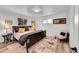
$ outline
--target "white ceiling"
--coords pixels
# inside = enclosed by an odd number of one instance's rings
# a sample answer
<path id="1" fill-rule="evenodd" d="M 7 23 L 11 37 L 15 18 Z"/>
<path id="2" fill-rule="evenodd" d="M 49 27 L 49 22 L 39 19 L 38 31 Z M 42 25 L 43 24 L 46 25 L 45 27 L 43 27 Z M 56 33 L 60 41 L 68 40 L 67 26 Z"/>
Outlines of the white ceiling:
<path id="1" fill-rule="evenodd" d="M 3 11 L 10 13 L 8 12 L 16 13 L 28 16 L 35 16 L 33 17 L 44 16 L 53 14 L 62 13 L 60 12 L 65 12 L 69 11 L 70 6 L 68 5 L 2 5 L 4 6 L 0 6 L 0 11 L 3 12 L 5 12 Z M 41 12 L 37 13 L 33 12 L 33 10 L 31 10 L 35 7 L 39 7 L 41 10 Z"/>

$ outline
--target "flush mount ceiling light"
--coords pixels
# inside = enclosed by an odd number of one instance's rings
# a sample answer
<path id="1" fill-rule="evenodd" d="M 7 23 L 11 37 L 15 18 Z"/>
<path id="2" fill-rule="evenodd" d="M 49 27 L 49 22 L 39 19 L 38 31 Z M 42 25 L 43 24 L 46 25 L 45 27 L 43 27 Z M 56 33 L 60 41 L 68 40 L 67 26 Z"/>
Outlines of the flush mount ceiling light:
<path id="1" fill-rule="evenodd" d="M 41 11 L 40 7 L 34 7 L 32 10 L 37 13 Z"/>

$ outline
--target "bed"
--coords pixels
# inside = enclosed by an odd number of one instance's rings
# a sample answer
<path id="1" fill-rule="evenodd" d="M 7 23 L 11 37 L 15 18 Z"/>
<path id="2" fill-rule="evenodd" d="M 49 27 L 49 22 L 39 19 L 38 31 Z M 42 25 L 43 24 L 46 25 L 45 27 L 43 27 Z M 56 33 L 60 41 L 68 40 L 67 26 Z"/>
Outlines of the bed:
<path id="1" fill-rule="evenodd" d="M 23 47 L 26 43 L 27 54 L 29 52 L 28 49 L 36 43 L 38 42 L 45 37 L 46 37 L 46 31 L 44 30 L 37 30 L 31 31 L 27 30 L 32 26 L 15 26 L 11 27 L 13 28 L 13 36 L 14 40 L 17 40 Z M 21 32 L 21 33 L 18 32 L 18 28 L 25 28 L 25 32 Z"/>

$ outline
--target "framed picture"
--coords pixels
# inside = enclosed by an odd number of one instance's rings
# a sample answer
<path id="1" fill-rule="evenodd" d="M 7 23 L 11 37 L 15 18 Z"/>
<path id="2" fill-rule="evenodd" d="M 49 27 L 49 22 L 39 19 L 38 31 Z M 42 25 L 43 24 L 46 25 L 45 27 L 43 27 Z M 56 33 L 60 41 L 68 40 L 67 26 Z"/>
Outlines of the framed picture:
<path id="1" fill-rule="evenodd" d="M 66 18 L 60 18 L 58 19 L 53 19 L 53 24 L 66 24 Z"/>
<path id="2" fill-rule="evenodd" d="M 33 20 L 32 19 L 31 24 L 34 28 L 36 26 L 36 22 Z"/>
<path id="3" fill-rule="evenodd" d="M 33 20 L 31 21 L 31 25 L 34 29 L 36 27 L 36 23 L 35 20 Z"/>
<path id="4" fill-rule="evenodd" d="M 27 19 L 22 18 L 18 18 L 18 25 L 27 25 Z"/>

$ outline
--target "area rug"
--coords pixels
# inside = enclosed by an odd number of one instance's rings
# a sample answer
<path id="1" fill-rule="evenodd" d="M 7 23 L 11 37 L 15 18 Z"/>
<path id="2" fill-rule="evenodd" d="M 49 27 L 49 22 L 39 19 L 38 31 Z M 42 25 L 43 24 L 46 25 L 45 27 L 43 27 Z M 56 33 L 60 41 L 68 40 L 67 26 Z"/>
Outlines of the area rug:
<path id="1" fill-rule="evenodd" d="M 50 36 L 47 37 L 42 39 L 42 40 L 35 44 L 31 47 L 29 49 L 29 53 L 56 53 L 54 52 L 59 53 L 61 52 L 62 53 L 69 53 L 70 51 L 69 44 L 68 43 L 64 43 L 60 44 L 60 42 L 58 45 L 58 39 L 54 39 L 53 37 L 48 37 Z M 14 42 L 12 43 L 7 45 L 3 44 L 5 45 L 0 45 L 1 47 L 0 48 L 0 52 L 3 53 L 27 53 L 26 48 L 25 46 L 21 46 L 18 42 Z M 61 46 L 61 47 L 60 48 L 60 46 Z"/>

